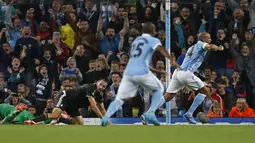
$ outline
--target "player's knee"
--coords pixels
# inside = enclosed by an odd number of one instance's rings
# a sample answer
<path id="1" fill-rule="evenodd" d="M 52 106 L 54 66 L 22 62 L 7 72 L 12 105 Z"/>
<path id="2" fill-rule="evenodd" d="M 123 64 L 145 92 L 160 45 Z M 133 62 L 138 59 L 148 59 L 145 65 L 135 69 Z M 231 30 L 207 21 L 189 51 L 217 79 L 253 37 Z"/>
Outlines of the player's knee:
<path id="1" fill-rule="evenodd" d="M 51 117 L 52 118 L 56 119 L 61 117 L 62 110 L 59 108 L 54 108 L 52 112 Z"/>
<path id="2" fill-rule="evenodd" d="M 175 95 L 172 93 L 166 93 L 164 96 L 165 101 L 167 102 L 171 100 L 172 100 Z"/>
<path id="3" fill-rule="evenodd" d="M 78 125 L 84 125 L 84 121 L 83 120 L 79 120 Z"/>
<path id="4" fill-rule="evenodd" d="M 82 118 L 78 118 L 74 120 L 75 124 L 78 125 L 84 125 L 84 122 Z"/>
<path id="5" fill-rule="evenodd" d="M 154 92 L 157 92 L 161 95 L 163 95 L 164 92 L 164 88 L 162 88 L 164 87 L 160 88 Z"/>
<path id="6" fill-rule="evenodd" d="M 120 102 L 122 106 L 124 103 L 124 99 L 122 99 L 118 96 L 114 99 Z"/>
<path id="7" fill-rule="evenodd" d="M 164 86 L 163 85 L 162 83 L 159 89 L 157 89 L 161 92 L 162 96 L 165 90 Z"/>
<path id="8" fill-rule="evenodd" d="M 205 87 L 201 88 L 199 91 L 200 93 L 205 95 L 208 96 L 209 94 L 209 90 Z"/>

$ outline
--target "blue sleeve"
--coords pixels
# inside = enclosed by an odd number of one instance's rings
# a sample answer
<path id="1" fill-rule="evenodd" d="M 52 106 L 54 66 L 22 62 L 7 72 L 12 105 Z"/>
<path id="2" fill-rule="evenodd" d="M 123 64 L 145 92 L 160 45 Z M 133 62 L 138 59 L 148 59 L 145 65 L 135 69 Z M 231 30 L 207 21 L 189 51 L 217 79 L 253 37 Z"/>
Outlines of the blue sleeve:
<path id="1" fill-rule="evenodd" d="M 119 33 L 115 35 L 115 40 L 118 42 L 120 42 L 120 34 Z"/>
<path id="2" fill-rule="evenodd" d="M 182 64 L 185 57 L 185 54 L 181 54 L 177 59 L 176 63 L 177 62 L 180 66 Z"/>
<path id="3" fill-rule="evenodd" d="M 205 24 L 201 24 L 199 29 L 199 33 L 205 32 L 205 29 L 206 25 Z"/>
<path id="4" fill-rule="evenodd" d="M 148 39 L 151 46 L 152 45 L 153 45 L 152 48 L 154 51 L 158 48 L 157 47 L 162 45 L 160 40 L 156 38 L 151 38 L 153 39 Z"/>
<path id="5" fill-rule="evenodd" d="M 186 46 L 185 38 L 183 32 L 183 30 L 180 24 L 176 24 L 175 27 L 176 25 L 176 29 L 178 36 L 178 41 L 180 44 L 180 48 L 186 50 L 187 49 Z"/>

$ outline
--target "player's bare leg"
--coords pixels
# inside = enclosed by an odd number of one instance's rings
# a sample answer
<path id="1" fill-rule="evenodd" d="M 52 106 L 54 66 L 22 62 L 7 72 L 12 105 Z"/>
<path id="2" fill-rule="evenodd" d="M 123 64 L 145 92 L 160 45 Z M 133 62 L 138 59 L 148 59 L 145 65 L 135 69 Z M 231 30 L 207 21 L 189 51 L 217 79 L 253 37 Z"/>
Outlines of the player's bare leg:
<path id="1" fill-rule="evenodd" d="M 166 92 L 164 96 L 164 98 L 166 102 L 170 101 L 174 98 L 175 94 L 176 93 L 168 93 Z"/>
<path id="2" fill-rule="evenodd" d="M 194 124 L 196 124 L 196 122 L 193 117 L 193 114 L 194 112 L 201 103 L 203 102 L 207 95 L 209 95 L 209 93 L 208 89 L 204 86 L 204 87 L 198 90 L 199 92 L 195 98 L 191 106 L 187 112 L 182 116 L 191 123 Z"/>
<path id="3" fill-rule="evenodd" d="M 75 116 L 77 117 L 73 117 L 73 120 L 76 125 L 84 125 L 84 121 L 82 117 L 83 116 Z"/>
<path id="4" fill-rule="evenodd" d="M 59 108 L 54 108 L 52 112 L 53 113 L 48 113 L 47 115 L 49 119 L 56 119 L 60 118 L 63 111 Z"/>

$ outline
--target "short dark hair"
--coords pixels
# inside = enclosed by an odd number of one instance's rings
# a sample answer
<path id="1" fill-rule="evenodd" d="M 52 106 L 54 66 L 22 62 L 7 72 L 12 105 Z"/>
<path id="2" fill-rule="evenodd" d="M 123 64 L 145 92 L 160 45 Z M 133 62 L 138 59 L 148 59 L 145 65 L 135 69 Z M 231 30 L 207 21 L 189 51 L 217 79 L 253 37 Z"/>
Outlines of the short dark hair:
<path id="1" fill-rule="evenodd" d="M 43 64 L 39 67 L 39 71 L 38 69 L 39 73 L 44 66 L 48 71 L 48 68 L 46 64 Z"/>
<path id="2" fill-rule="evenodd" d="M 4 46 L 2 45 L 7 44 L 10 46 L 10 43 L 6 41 L 5 41 L 0 45 Z"/>
<path id="3" fill-rule="evenodd" d="M 129 57 L 130 56 L 126 53 L 123 53 L 119 56 L 121 57 L 125 55 Z"/>
<path id="4" fill-rule="evenodd" d="M 106 79 L 102 78 L 104 79 L 100 79 L 95 82 L 97 83 L 101 81 L 107 83 Z"/>
<path id="5" fill-rule="evenodd" d="M 244 42 L 241 44 L 241 48 L 243 48 L 245 46 L 249 47 L 247 43 L 248 42 Z"/>
<path id="6" fill-rule="evenodd" d="M 208 69 L 212 71 L 212 67 L 208 65 L 207 64 L 204 68 L 205 69 L 203 70 Z"/>
<path id="7" fill-rule="evenodd" d="M 128 65 L 125 63 L 120 63 L 120 66 L 122 66 L 126 67 Z"/>
<path id="8" fill-rule="evenodd" d="M 84 18 L 80 19 L 81 21 L 79 22 L 88 22 L 88 19 Z"/>
<path id="9" fill-rule="evenodd" d="M 63 3 L 65 4 L 63 5 L 72 5 L 74 7 L 75 6 L 74 3 L 75 2 L 67 1 Z"/>
<path id="10" fill-rule="evenodd" d="M 203 41 L 205 36 L 210 33 L 206 32 L 201 32 L 203 33 L 199 33 L 198 36 L 198 40 Z"/>
<path id="11" fill-rule="evenodd" d="M 217 84 L 214 82 L 210 82 L 210 83 L 212 86 L 212 88 L 216 89 L 217 88 Z"/>
<path id="12" fill-rule="evenodd" d="M 118 64 L 119 66 L 119 62 L 116 61 L 112 61 L 111 64 Z"/>
<path id="13" fill-rule="evenodd" d="M 235 72 L 239 73 L 241 72 L 237 69 L 235 69 L 234 68 L 233 73 Z"/>
<path id="14" fill-rule="evenodd" d="M 216 83 L 219 84 L 226 85 L 227 84 L 225 80 L 221 78 L 217 80 Z"/>
<path id="15" fill-rule="evenodd" d="M 31 105 L 29 105 L 28 108 L 35 108 L 35 106 Z"/>
<path id="16" fill-rule="evenodd" d="M 70 78 L 64 78 L 62 81 L 62 82 L 68 80 L 70 81 Z"/>
<path id="17" fill-rule="evenodd" d="M 121 76 L 120 72 L 113 72 L 112 71 L 111 76 L 115 74 L 119 75 L 121 78 Z"/>
<path id="18" fill-rule="evenodd" d="M 12 58 L 12 62 L 14 59 L 19 59 L 21 61 L 19 57 L 15 56 L 13 56 Z"/>
<path id="19" fill-rule="evenodd" d="M 17 19 L 22 20 L 18 17 L 15 17 L 11 19 L 12 23 Z"/>
<path id="20" fill-rule="evenodd" d="M 93 63 L 97 61 L 95 60 L 90 60 L 89 63 Z"/>
<path id="21" fill-rule="evenodd" d="M 155 25 L 151 22 L 148 22 L 144 23 L 142 27 L 142 31 L 143 33 L 152 34 L 154 29 L 155 29 Z"/>

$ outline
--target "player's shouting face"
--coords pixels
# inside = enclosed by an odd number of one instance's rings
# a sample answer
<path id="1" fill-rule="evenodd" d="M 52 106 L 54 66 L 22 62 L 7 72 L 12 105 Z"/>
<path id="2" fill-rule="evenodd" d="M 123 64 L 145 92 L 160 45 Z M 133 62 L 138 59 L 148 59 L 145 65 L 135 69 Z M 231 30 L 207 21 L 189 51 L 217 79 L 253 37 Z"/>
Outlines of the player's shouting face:
<path id="1" fill-rule="evenodd" d="M 101 92 L 105 90 L 107 86 L 107 82 L 104 80 L 100 80 L 96 83 L 97 87 L 97 90 L 101 91 Z"/>
<path id="2" fill-rule="evenodd" d="M 203 40 L 204 42 L 211 43 L 212 40 L 210 34 L 206 33 L 208 34 L 204 35 Z"/>

